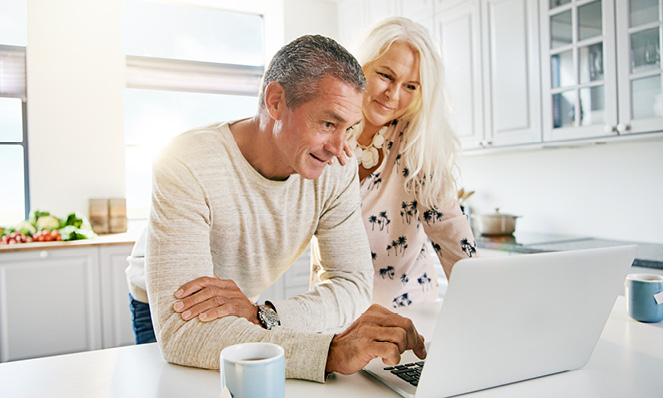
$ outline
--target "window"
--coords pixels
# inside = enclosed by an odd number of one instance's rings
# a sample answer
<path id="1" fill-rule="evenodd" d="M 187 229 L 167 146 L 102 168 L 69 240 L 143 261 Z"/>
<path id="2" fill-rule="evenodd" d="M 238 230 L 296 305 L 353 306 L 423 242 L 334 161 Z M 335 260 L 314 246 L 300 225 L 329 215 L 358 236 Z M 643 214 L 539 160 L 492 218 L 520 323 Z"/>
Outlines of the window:
<path id="1" fill-rule="evenodd" d="M 27 217 L 29 210 L 29 198 L 26 115 L 25 62 L 25 49 L 27 42 L 27 5 L 26 0 L 0 0 L 0 161 L 2 168 L 0 175 L 0 225 L 11 225 Z"/>
<path id="2" fill-rule="evenodd" d="M 257 96 L 261 77 L 264 69 L 263 18 L 259 15 L 226 11 L 218 9 L 133 0 L 126 0 L 124 11 L 124 50 L 127 57 L 127 88 L 124 95 L 127 214 L 130 219 L 146 218 L 149 213 L 151 190 L 151 163 L 163 146 L 175 136 L 193 128 L 207 124 L 252 116 L 257 108 Z"/>

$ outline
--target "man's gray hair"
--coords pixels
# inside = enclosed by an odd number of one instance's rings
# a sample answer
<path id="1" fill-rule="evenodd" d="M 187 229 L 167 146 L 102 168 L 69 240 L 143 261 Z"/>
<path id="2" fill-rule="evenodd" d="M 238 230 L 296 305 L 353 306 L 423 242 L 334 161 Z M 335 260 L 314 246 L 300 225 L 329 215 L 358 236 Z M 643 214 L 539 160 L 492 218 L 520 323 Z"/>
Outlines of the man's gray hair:
<path id="1" fill-rule="evenodd" d="M 302 104 L 315 98 L 319 95 L 319 82 L 328 75 L 337 78 L 360 92 L 366 88 L 366 81 L 361 67 L 356 59 L 343 47 L 332 39 L 319 35 L 306 35 L 296 39 L 283 47 L 275 54 L 263 76 L 259 97 L 260 109 L 264 109 L 265 89 L 271 82 L 276 81 L 284 87 L 287 107 L 292 110 Z"/>

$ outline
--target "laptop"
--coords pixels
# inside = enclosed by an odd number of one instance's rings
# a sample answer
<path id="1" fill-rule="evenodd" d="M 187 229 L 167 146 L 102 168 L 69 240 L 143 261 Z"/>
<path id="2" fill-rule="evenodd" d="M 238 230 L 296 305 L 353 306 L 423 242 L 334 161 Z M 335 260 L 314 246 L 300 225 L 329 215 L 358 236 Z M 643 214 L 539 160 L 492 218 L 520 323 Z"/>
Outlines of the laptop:
<path id="1" fill-rule="evenodd" d="M 403 353 L 401 365 L 395 367 L 386 366 L 378 357 L 364 368 L 365 373 L 376 378 L 404 397 L 427 398 L 453 396 L 583 367 L 589 360 L 611 311 L 635 256 L 636 246 L 615 247 L 499 257 L 475 258 L 459 260 L 452 269 L 449 286 L 438 316 L 433 336 L 425 336 L 430 343 L 425 362 L 420 360 L 410 351 Z"/>

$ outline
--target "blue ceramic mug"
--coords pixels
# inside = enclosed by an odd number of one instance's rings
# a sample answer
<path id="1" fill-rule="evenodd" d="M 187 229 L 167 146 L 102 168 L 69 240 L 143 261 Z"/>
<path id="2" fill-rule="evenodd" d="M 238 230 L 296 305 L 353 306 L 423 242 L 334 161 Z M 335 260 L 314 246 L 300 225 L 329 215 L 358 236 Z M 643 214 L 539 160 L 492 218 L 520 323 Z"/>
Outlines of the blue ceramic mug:
<path id="1" fill-rule="evenodd" d="M 645 274 L 631 274 L 627 276 L 625 283 L 625 290 L 627 309 L 630 316 L 636 320 L 650 323 L 663 321 L 663 276 L 659 275 Z"/>
<path id="2" fill-rule="evenodd" d="M 220 354 L 220 366 L 221 388 L 227 387 L 232 397 L 239 398 L 285 398 L 285 360 L 283 348 L 277 344 L 256 342 L 237 344 L 223 349 Z"/>

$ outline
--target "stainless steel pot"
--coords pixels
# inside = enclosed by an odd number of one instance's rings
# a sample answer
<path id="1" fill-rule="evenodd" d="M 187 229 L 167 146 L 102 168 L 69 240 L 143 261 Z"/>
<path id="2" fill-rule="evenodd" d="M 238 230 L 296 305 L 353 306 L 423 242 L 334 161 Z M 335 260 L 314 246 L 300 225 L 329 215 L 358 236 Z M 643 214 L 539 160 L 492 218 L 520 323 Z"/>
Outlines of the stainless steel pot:
<path id="1" fill-rule="evenodd" d="M 499 213 L 499 208 L 495 208 L 495 213 L 488 214 L 472 215 L 472 217 L 475 222 L 476 227 L 481 235 L 495 235 L 499 236 L 504 235 L 511 235 L 515 230 L 516 220 L 519 216 Z"/>

